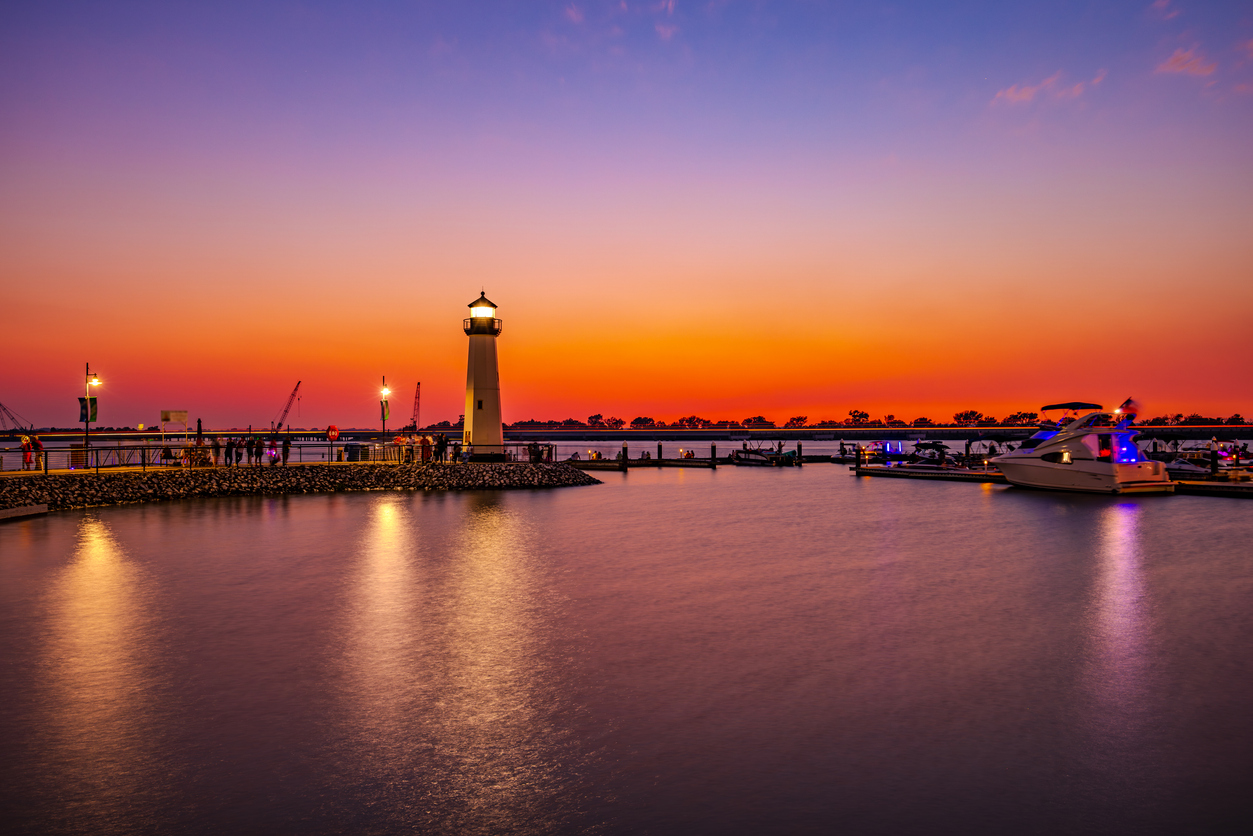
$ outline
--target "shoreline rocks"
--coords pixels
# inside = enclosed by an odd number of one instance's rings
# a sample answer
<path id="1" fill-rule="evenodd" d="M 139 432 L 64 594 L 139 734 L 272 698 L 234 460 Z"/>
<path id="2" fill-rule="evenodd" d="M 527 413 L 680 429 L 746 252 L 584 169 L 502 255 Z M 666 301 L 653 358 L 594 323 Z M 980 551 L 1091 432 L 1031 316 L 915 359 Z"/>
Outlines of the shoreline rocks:
<path id="1" fill-rule="evenodd" d="M 568 464 L 494 463 L 469 463 L 461 464 L 309 464 L 278 466 L 135 471 L 107 473 L 27 474 L 0 478 L 0 509 L 46 504 L 50 510 L 103 506 L 196 497 L 322 493 L 377 490 L 499 490 L 556 488 L 601 484 L 598 480 Z"/>

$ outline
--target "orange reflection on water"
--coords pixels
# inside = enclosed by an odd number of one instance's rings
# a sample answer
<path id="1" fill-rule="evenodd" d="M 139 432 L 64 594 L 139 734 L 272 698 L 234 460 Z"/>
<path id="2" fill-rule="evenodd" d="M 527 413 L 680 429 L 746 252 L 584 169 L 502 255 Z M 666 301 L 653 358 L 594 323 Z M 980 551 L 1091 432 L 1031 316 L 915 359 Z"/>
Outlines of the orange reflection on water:
<path id="1" fill-rule="evenodd" d="M 542 667 L 533 649 L 533 583 L 528 576 L 529 536 L 517 517 L 483 496 L 466 500 L 464 516 L 449 527 L 419 527 L 423 520 L 441 519 L 435 510 L 413 513 L 418 497 L 400 495 L 376 500 L 363 535 L 351 588 L 345 676 L 353 742 L 349 770 L 357 779 L 407 797 L 398 807 L 413 812 L 406 825 L 465 831 L 488 831 L 542 818 L 551 807 L 552 734 L 537 716 L 535 690 Z"/>
<path id="2" fill-rule="evenodd" d="M 75 816 L 102 815 L 111 805 L 131 802 L 136 794 L 150 791 L 155 770 L 150 688 L 153 684 L 148 656 L 153 643 L 149 601 L 143 570 L 129 559 L 103 522 L 89 517 L 82 520 L 72 561 L 63 569 L 50 590 L 50 639 L 44 658 L 44 672 L 49 698 L 42 730 L 48 735 L 46 754 L 63 778 L 65 793 L 79 805 Z"/>
<path id="3" fill-rule="evenodd" d="M 402 745 L 408 723 L 406 707 L 420 686 L 424 673 L 418 663 L 421 627 L 418 615 L 418 577 L 413 563 L 411 517 L 399 501 L 390 498 L 374 503 L 360 549 L 358 571 L 352 587 L 353 607 L 348 646 L 348 676 L 354 695 L 354 714 L 376 749 L 376 755 L 388 759 L 396 756 L 395 747 Z"/>
<path id="4" fill-rule="evenodd" d="M 458 565 L 450 582 L 449 661 L 448 678 L 443 684 L 443 743 L 458 760 L 456 794 L 480 823 L 517 823 L 538 812 L 551 791 L 552 733 L 537 711 L 536 698 L 544 667 L 535 647 L 533 581 L 530 575 L 530 533 L 522 521 L 495 499 L 480 496 L 468 503 Z"/>

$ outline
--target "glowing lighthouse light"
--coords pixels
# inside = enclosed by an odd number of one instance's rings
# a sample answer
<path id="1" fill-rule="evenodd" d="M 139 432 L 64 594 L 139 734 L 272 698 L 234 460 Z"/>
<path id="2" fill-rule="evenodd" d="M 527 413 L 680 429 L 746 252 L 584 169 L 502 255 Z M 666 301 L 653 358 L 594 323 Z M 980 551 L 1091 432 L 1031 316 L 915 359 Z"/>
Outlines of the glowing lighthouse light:
<path id="1" fill-rule="evenodd" d="M 496 339 L 501 332 L 503 324 L 495 315 L 497 306 L 482 295 L 469 305 L 471 318 L 464 320 L 464 329 L 469 339 L 463 444 L 471 449 L 471 461 L 504 461 L 504 454 Z"/>

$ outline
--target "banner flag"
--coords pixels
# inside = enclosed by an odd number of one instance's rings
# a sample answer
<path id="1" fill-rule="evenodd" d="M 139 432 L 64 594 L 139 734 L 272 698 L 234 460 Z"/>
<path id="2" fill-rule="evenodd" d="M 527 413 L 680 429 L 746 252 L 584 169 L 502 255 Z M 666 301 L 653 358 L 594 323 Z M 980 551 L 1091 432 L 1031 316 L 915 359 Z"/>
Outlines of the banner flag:
<path id="1" fill-rule="evenodd" d="M 87 423 L 90 422 L 97 422 L 97 398 L 93 396 L 89 397 L 79 397 L 80 407 L 80 415 L 79 422 Z"/>
<path id="2" fill-rule="evenodd" d="M 382 420 L 388 420 L 390 416 L 389 411 L 389 404 L 388 400 L 384 399 L 380 401 L 381 409 L 381 416 Z"/>

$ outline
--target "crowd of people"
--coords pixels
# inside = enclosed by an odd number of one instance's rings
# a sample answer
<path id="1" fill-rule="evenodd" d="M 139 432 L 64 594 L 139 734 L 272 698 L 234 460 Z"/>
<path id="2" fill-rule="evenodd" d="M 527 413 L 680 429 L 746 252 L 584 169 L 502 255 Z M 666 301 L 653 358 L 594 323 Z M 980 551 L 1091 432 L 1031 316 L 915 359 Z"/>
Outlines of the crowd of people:
<path id="1" fill-rule="evenodd" d="M 22 470 L 41 470 L 43 467 L 44 447 L 42 442 L 37 435 L 21 435 Z"/>
<path id="2" fill-rule="evenodd" d="M 268 441 L 259 436 L 219 438 L 215 435 L 207 446 L 214 466 L 218 466 L 220 457 L 223 466 L 232 467 L 245 464 L 250 465 L 260 465 L 267 462 L 271 465 L 288 465 L 292 444 L 290 437 L 284 437 L 281 441 L 275 436 L 271 436 Z M 197 438 L 197 445 L 202 444 L 203 438 Z"/>

